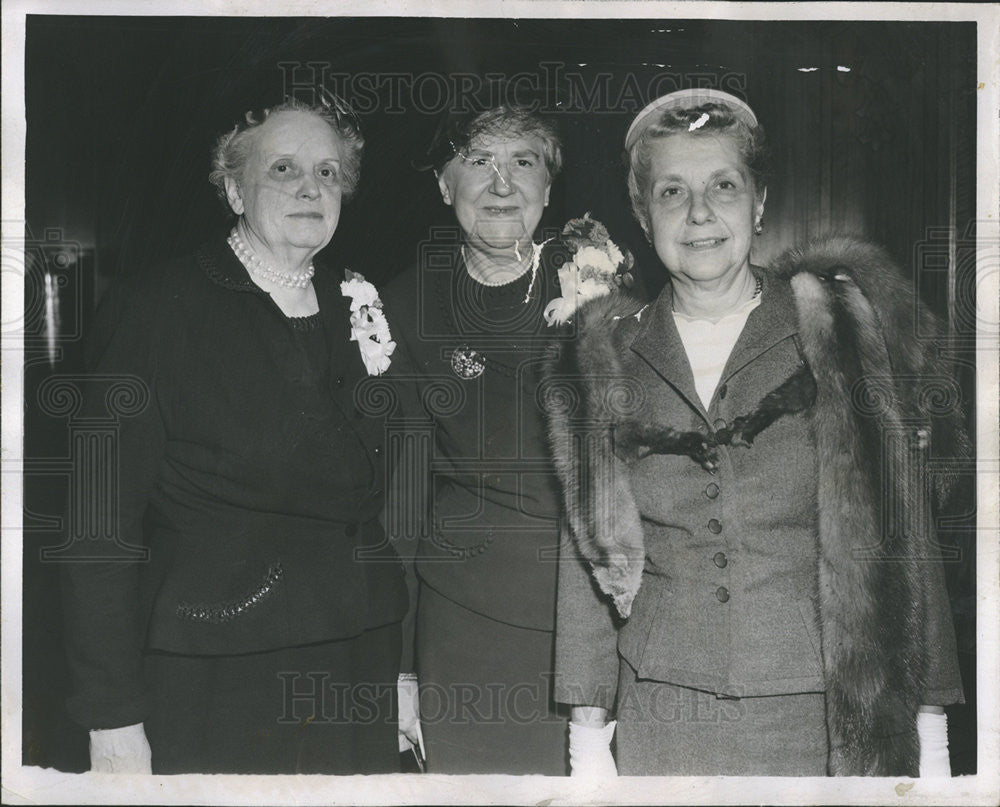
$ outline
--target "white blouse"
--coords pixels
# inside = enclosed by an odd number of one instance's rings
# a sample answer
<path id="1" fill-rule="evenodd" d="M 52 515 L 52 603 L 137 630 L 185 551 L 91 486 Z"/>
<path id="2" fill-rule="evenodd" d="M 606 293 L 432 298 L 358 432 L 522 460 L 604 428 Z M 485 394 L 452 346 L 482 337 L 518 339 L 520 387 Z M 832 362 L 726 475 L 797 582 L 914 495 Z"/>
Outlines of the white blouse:
<path id="1" fill-rule="evenodd" d="M 758 294 L 716 322 L 673 311 L 675 322 L 693 372 L 695 388 L 707 411 L 726 364 L 736 342 L 743 329 L 750 314 L 760 303 L 762 295 Z"/>

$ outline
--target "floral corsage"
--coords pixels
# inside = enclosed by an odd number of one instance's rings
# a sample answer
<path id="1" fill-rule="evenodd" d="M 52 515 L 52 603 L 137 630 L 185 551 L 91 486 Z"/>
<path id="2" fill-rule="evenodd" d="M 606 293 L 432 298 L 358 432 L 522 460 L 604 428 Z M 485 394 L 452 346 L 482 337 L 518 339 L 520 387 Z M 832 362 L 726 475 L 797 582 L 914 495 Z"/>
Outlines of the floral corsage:
<path id="1" fill-rule="evenodd" d="M 343 296 L 351 298 L 350 310 L 351 340 L 357 341 L 365 368 L 370 376 L 380 375 L 387 370 L 391 362 L 390 357 L 396 347 L 396 343 L 392 340 L 388 324 L 376 288 L 361 275 L 348 269 L 345 273 L 346 280 L 340 283 L 340 288 Z"/>
<path id="2" fill-rule="evenodd" d="M 562 296 L 553 299 L 547 305 L 543 313 L 548 326 L 566 323 L 582 303 L 607 294 L 619 287 L 631 288 L 633 281 L 631 271 L 634 259 L 627 249 L 623 251 L 610 239 L 606 227 L 600 222 L 591 218 L 589 212 L 581 218 L 572 219 L 565 225 L 560 238 L 572 251 L 572 259 L 563 264 L 557 271 Z"/>

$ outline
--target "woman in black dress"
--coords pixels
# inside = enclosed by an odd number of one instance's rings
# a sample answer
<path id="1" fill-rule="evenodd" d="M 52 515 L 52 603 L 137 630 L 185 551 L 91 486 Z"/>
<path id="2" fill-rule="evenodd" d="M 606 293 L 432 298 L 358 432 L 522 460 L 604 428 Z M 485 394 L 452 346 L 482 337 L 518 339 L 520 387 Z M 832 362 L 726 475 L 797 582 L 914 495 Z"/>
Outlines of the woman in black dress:
<path id="1" fill-rule="evenodd" d="M 558 294 L 554 273 L 538 262 L 533 238 L 561 164 L 560 142 L 552 124 L 524 108 L 504 106 L 445 118 L 428 153 L 444 203 L 452 208 L 459 228 L 437 230 L 421 247 L 418 263 L 386 287 L 386 307 L 403 315 L 395 332 L 402 350 L 412 360 L 425 409 L 415 413 L 414 424 L 424 417 L 429 436 L 420 478 L 403 484 L 408 494 L 424 491 L 434 500 L 430 519 L 415 549 L 419 591 L 416 632 L 416 663 L 429 772 L 565 775 L 564 740 L 567 722 L 550 699 L 559 499 L 548 456 L 542 414 L 536 399 L 537 373 L 548 333 L 544 315 L 545 303 Z"/>
<path id="2" fill-rule="evenodd" d="M 320 773 L 392 772 L 398 769 L 395 693 L 406 592 L 399 562 L 362 562 L 358 550 L 382 544 L 382 421 L 355 408 L 354 387 L 389 366 L 392 345 L 370 286 L 355 276 L 350 284 L 311 261 L 335 233 L 342 204 L 357 187 L 363 142 L 352 112 L 339 102 L 312 107 L 290 100 L 244 122 L 218 140 L 212 178 L 236 219 L 230 233 L 163 267 L 129 277 L 105 304 L 92 335 L 98 355 L 83 405 L 96 414 L 111 401 L 106 383 L 131 385 L 134 405 L 117 427 L 121 475 L 117 539 L 75 547 L 81 562 L 65 565 L 64 603 L 73 689 L 68 706 L 74 719 L 91 731 L 92 769 L 123 772 Z M 124 544 L 144 548 L 148 563 L 117 559 Z"/>

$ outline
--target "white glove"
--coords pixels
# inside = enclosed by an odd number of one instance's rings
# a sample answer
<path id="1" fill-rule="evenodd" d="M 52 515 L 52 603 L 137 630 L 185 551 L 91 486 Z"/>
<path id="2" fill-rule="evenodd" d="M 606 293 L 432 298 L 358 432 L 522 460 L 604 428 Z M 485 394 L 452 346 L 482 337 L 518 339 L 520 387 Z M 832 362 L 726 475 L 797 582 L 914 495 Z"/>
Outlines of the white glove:
<path id="1" fill-rule="evenodd" d="M 151 774 L 151 751 L 142 723 L 114 729 L 93 730 L 89 731 L 90 745 L 91 771 L 105 773 Z"/>
<path id="2" fill-rule="evenodd" d="M 917 715 L 917 728 L 920 748 L 919 769 L 919 777 L 951 777 L 950 760 L 948 750 L 947 715 L 920 711 Z"/>
<path id="3" fill-rule="evenodd" d="M 611 721 L 602 728 L 584 726 L 573 722 L 569 722 L 569 744 L 570 776 L 600 779 L 618 777 L 616 766 L 610 746 L 616 726 L 616 721 Z"/>
<path id="4" fill-rule="evenodd" d="M 397 684 L 398 706 L 398 737 L 399 751 L 404 752 L 415 746 L 419 750 L 421 759 L 426 759 L 424 744 L 419 716 L 419 691 L 417 675 L 410 673 L 400 673 Z"/>

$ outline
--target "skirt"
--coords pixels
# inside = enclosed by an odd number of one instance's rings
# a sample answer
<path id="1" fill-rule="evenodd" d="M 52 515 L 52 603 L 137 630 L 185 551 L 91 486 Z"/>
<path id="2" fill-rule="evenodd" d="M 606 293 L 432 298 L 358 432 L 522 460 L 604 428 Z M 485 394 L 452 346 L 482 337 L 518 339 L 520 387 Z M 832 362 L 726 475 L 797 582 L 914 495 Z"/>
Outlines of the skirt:
<path id="1" fill-rule="evenodd" d="M 548 631 L 523 628 L 494 620 L 461 606 L 422 583 L 417 614 L 416 655 L 420 686 L 420 710 L 429 773 L 468 774 L 538 774 L 562 776 L 567 774 L 567 712 L 552 701 L 553 633 Z"/>
<path id="2" fill-rule="evenodd" d="M 616 759 L 620 775 L 693 776 L 827 776 L 828 744 L 823 692 L 756 697 L 732 698 L 662 682 L 638 678 L 633 667 L 621 659 L 616 730 Z"/>
<path id="3" fill-rule="evenodd" d="M 261 653 L 224 656 L 191 656 L 148 651 L 144 660 L 146 679 L 153 699 L 152 712 L 145 725 L 152 752 L 153 773 L 330 774 L 386 773 L 399 771 L 396 686 L 400 647 L 400 625 L 396 623 L 346 639 Z"/>

